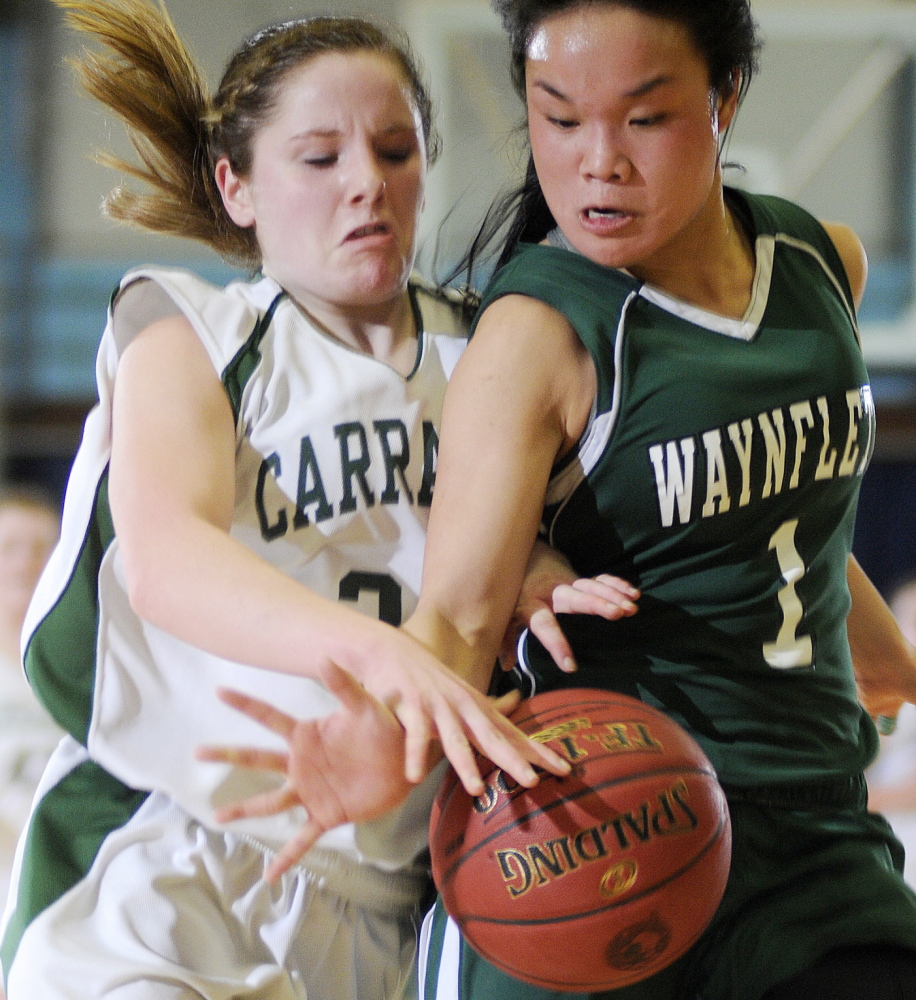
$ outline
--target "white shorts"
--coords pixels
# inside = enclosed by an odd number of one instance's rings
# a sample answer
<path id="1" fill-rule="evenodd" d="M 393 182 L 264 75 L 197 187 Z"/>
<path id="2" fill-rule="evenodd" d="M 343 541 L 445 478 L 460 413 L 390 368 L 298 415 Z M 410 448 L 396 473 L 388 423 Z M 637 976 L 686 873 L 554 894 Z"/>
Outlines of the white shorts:
<path id="1" fill-rule="evenodd" d="M 419 908 L 429 886 L 421 871 L 388 873 L 329 851 L 310 852 L 306 864 L 291 871 L 276 885 L 268 885 L 261 877 L 273 854 L 241 837 L 203 827 L 167 797 L 153 792 L 127 823 L 107 836 L 86 876 L 32 920 L 23 932 L 8 972 L 8 1000 L 306 1000 L 398 1000 L 416 997 L 415 963 Z"/>

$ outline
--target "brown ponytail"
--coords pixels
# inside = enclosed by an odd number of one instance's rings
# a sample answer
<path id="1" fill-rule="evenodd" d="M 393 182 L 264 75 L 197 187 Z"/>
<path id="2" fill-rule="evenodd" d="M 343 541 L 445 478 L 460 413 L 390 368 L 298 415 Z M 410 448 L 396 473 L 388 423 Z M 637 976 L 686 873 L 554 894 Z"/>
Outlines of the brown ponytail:
<path id="1" fill-rule="evenodd" d="M 164 5 L 155 6 L 142 0 L 53 0 L 67 15 L 68 24 L 104 45 L 103 53 L 85 51 L 72 62 L 86 91 L 117 114 L 124 121 L 140 162 L 135 165 L 104 151 L 97 156 L 99 162 L 142 181 L 148 190 L 140 191 L 124 186 L 117 186 L 105 199 L 104 208 L 108 216 L 152 231 L 199 240 L 233 261 L 256 265 L 260 259 L 253 233 L 235 226 L 225 212 L 213 175 L 210 134 L 211 101 L 201 74 L 178 35 Z"/>

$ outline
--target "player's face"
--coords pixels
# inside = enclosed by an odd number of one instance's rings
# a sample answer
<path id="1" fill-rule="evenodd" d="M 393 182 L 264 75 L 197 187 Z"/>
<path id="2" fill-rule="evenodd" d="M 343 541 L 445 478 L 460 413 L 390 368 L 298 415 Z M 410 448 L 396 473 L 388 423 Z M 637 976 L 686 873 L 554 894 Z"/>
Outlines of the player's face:
<path id="1" fill-rule="evenodd" d="M 718 137 L 734 115 L 734 100 L 722 102 L 710 86 L 708 68 L 683 25 L 611 4 L 588 4 L 545 19 L 535 30 L 527 51 L 526 86 L 531 148 L 543 193 L 557 223 L 576 250 L 604 266 L 627 267 L 643 278 L 655 275 L 695 245 L 711 212 L 721 208 L 721 183 L 718 165 Z"/>
<path id="2" fill-rule="evenodd" d="M 264 270 L 305 305 L 316 299 L 338 307 L 370 307 L 388 302 L 402 293 L 412 265 L 426 170 L 426 156 L 420 119 L 403 75 L 393 60 L 371 52 L 326 54 L 312 59 L 286 77 L 273 115 L 255 137 L 251 174 L 239 186 L 240 224 L 253 224 L 263 256 Z"/>

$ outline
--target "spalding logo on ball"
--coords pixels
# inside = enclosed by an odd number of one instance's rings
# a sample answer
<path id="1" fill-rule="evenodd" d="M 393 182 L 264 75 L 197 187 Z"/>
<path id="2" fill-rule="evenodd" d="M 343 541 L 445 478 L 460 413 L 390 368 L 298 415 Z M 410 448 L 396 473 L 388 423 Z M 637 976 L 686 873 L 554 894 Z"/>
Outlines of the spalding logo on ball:
<path id="1" fill-rule="evenodd" d="M 572 773 L 564 779 L 545 774 L 534 789 L 522 788 L 486 760 L 480 760 L 487 791 L 476 799 L 468 796 L 452 770 L 446 775 L 434 805 L 430 826 L 433 874 L 445 907 L 471 946 L 502 971 L 537 986 L 562 991 L 591 992 L 616 989 L 646 979 L 684 954 L 708 925 L 722 898 L 729 870 L 731 838 L 727 803 L 710 762 L 695 741 L 668 716 L 640 701 L 620 694 L 590 689 L 563 689 L 533 696 L 516 710 L 512 720 L 532 738 L 548 744 L 572 763 Z"/>

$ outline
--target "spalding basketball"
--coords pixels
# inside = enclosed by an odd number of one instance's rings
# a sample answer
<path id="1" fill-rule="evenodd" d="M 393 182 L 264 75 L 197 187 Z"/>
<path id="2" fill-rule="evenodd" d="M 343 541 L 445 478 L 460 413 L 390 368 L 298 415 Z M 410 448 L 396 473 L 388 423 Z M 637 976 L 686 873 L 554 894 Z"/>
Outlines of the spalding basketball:
<path id="1" fill-rule="evenodd" d="M 433 808 L 430 830 L 433 874 L 446 909 L 474 949 L 505 973 L 546 989 L 580 992 L 612 990 L 646 979 L 685 953 L 708 925 L 722 897 L 729 870 L 731 839 L 727 803 L 710 762 L 695 741 L 668 716 L 640 701 L 621 694 L 589 689 L 564 689 L 537 695 L 522 703 L 511 718 L 528 735 L 551 746 L 572 763 L 572 774 L 560 779 L 546 773 L 534 789 L 522 788 L 488 761 L 479 760 L 487 790 L 477 798 L 468 796 L 452 770 L 446 775 Z"/>

